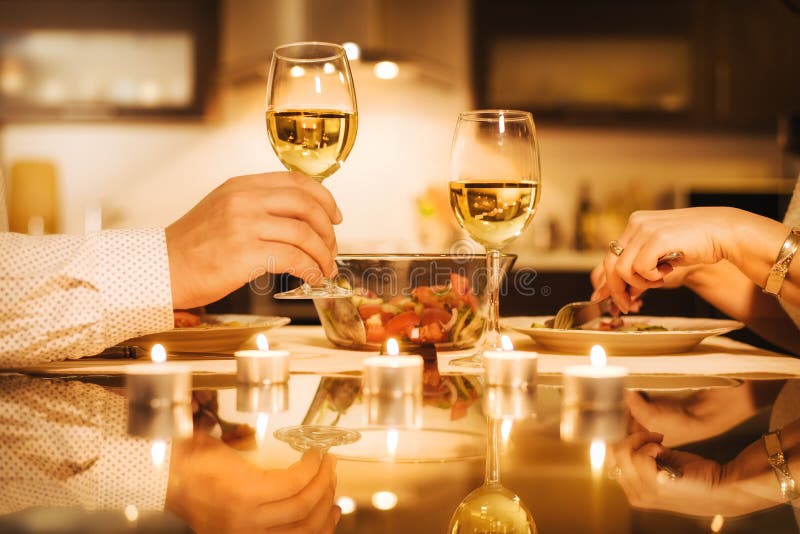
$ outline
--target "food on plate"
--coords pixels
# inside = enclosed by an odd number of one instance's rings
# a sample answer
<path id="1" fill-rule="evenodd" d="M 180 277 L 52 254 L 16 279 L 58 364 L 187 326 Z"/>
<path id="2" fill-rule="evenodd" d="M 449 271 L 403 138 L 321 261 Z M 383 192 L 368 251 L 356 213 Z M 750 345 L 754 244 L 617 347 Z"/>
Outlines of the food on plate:
<path id="1" fill-rule="evenodd" d="M 484 319 L 479 310 L 479 300 L 469 285 L 469 281 L 463 276 L 453 273 L 447 284 L 432 286 L 418 286 L 407 295 L 397 295 L 388 300 L 379 297 L 372 291 L 354 288 L 355 295 L 349 298 L 315 301 L 324 326 L 331 329 L 335 339 L 344 344 L 355 345 L 379 345 L 390 337 L 402 342 L 465 345 L 476 340 L 482 333 Z"/>
<path id="2" fill-rule="evenodd" d="M 220 321 L 212 317 L 205 314 L 204 308 L 197 308 L 189 310 L 173 310 L 174 322 L 174 328 L 188 328 L 214 326 L 236 327 L 249 326 L 241 321 Z"/>
<path id="3" fill-rule="evenodd" d="M 571 330 L 613 331 L 616 332 L 642 332 L 667 331 L 670 330 L 662 325 L 654 324 L 648 322 L 636 321 L 636 318 L 623 319 L 622 317 L 602 317 L 582 325 L 574 326 Z M 530 328 L 552 328 L 552 319 L 544 323 L 533 322 Z"/>
<path id="4" fill-rule="evenodd" d="M 195 327 L 200 325 L 202 322 L 201 314 L 195 313 L 193 311 L 185 310 L 173 310 L 174 322 L 174 328 L 180 328 Z"/>

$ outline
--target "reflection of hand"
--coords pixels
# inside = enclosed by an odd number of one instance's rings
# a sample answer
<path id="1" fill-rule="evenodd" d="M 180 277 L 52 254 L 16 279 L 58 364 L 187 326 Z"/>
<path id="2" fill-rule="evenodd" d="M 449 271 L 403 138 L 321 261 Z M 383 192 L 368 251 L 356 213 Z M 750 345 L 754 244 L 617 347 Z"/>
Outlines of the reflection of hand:
<path id="1" fill-rule="evenodd" d="M 637 392 L 626 391 L 626 401 L 635 424 L 647 429 L 663 434 L 665 445 L 673 446 L 706 439 L 724 432 L 753 414 L 755 409 L 748 385 L 739 387 L 702 390 L 685 397 L 655 397 L 646 398 Z"/>
<path id="2" fill-rule="evenodd" d="M 203 433 L 197 433 L 192 439 L 173 444 L 166 508 L 180 516 L 198 533 L 247 533 L 251 532 L 286 533 L 328 533 L 333 531 L 340 516 L 340 509 L 332 503 L 336 486 L 335 457 L 315 451 L 305 453 L 300 461 L 286 469 L 264 470 L 249 463 L 233 450 Z"/>
<path id="3" fill-rule="evenodd" d="M 632 505 L 640 508 L 666 510 L 690 515 L 705 516 L 720 514 L 724 516 L 736 516 L 773 506 L 781 502 L 774 478 L 768 466 L 762 443 L 756 442 L 743 451 L 734 461 L 723 466 L 717 462 L 689 453 L 669 449 L 660 444 L 661 434 L 648 432 L 639 432 L 632 434 L 612 448 L 613 460 L 619 469 L 616 478 Z M 672 479 L 656 465 L 656 458 L 682 474 L 679 478 Z"/>
<path id="4" fill-rule="evenodd" d="M 714 500 L 713 492 L 721 478 L 721 465 L 692 454 L 667 449 L 660 444 L 662 435 L 650 432 L 638 432 L 629 436 L 613 448 L 613 459 L 619 469 L 617 479 L 632 506 L 640 508 L 669 510 L 687 514 L 704 516 L 723 513 L 713 506 Z M 659 471 L 656 465 L 656 458 L 660 458 L 674 468 L 682 473 L 682 477 L 672 480 L 665 473 Z"/>
<path id="5" fill-rule="evenodd" d="M 318 283 L 322 274 L 329 276 L 335 272 L 334 258 L 337 248 L 332 224 L 341 223 L 341 215 L 331 194 L 316 181 L 296 173 L 280 172 L 232 178 L 213 191 L 191 210 L 165 229 L 174 308 L 184 309 L 203 305 L 225 296 L 265 270 L 276 273 L 287 272 L 297 275 L 310 283 Z"/>

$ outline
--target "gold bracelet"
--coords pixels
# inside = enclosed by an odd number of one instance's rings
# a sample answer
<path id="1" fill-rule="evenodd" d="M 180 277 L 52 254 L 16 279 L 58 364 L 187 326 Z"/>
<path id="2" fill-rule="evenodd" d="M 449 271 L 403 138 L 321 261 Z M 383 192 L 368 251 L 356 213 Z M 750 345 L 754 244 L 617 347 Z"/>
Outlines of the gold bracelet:
<path id="1" fill-rule="evenodd" d="M 769 273 L 763 292 L 769 294 L 780 296 L 780 292 L 792 261 L 800 245 L 800 227 L 793 227 L 791 231 L 782 245 L 775 263 Z"/>
<path id="2" fill-rule="evenodd" d="M 769 465 L 773 468 L 780 487 L 781 494 L 787 500 L 792 501 L 800 497 L 800 492 L 786 462 L 780 439 L 780 430 L 768 433 L 763 436 L 764 443 L 768 458 Z"/>

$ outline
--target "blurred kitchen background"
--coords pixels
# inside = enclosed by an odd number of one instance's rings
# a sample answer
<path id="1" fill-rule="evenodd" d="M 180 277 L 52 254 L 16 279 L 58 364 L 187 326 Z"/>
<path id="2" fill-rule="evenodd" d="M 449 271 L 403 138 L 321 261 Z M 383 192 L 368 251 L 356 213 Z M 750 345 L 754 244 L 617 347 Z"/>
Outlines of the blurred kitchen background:
<path id="1" fill-rule="evenodd" d="M 12 227 L 15 231 L 80 233 L 105 228 L 168 224 L 230 176 L 283 169 L 267 142 L 264 120 L 266 74 L 272 48 L 281 43 L 302 40 L 349 42 L 360 115 L 356 144 L 344 167 L 327 182 L 346 218 L 337 231 L 341 252 L 446 252 L 459 235 L 446 202 L 449 147 L 458 112 L 472 107 L 528 108 L 536 119 L 542 155 L 543 200 L 532 226 L 512 249 L 519 254 L 517 270 L 535 270 L 535 296 L 504 299 L 503 314 L 551 313 L 562 303 L 589 295 L 588 271 L 599 261 L 609 240 L 619 235 L 631 210 L 728 203 L 780 218 L 800 167 L 800 3 L 796 0 L 519 0 L 0 0 L 0 168 L 5 174 Z M 313 308 L 279 303 L 244 290 L 218 305 L 225 309 L 291 315 L 298 322 L 316 320 Z M 713 312 L 684 291 L 655 295 L 646 312 L 709 315 Z"/>

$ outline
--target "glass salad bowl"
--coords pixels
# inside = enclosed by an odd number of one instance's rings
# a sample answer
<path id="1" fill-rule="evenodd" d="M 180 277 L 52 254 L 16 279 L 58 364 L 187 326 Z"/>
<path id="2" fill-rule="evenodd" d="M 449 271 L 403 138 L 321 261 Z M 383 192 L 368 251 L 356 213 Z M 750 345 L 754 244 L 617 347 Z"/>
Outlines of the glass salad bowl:
<path id="1" fill-rule="evenodd" d="M 439 350 L 453 350 L 474 347 L 483 333 L 487 296 L 487 277 L 485 255 L 417 254 L 367 255 L 341 255 L 337 257 L 338 274 L 334 280 L 334 284 L 353 290 L 354 296 L 332 299 L 315 299 L 314 304 L 327 337 L 334 345 L 352 349 L 379 350 L 388 338 L 395 338 L 402 347 L 431 343 Z M 502 255 L 501 267 L 505 274 L 516 260 L 516 255 Z"/>

